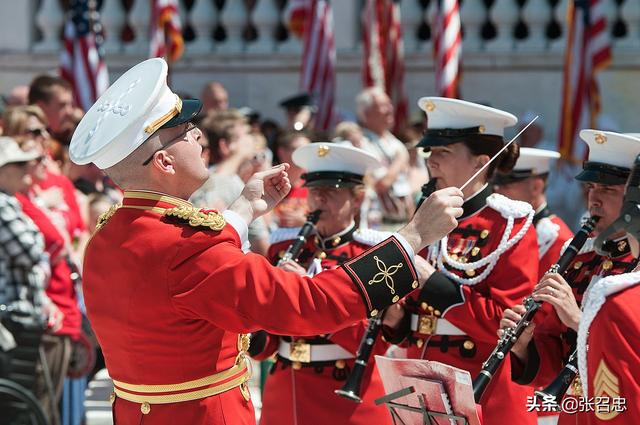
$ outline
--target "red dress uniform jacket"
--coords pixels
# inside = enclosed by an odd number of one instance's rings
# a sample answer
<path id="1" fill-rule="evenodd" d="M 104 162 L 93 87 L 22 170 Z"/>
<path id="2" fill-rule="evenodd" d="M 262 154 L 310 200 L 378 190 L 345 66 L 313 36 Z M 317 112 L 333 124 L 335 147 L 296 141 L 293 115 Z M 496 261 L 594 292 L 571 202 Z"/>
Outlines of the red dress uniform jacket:
<path id="1" fill-rule="evenodd" d="M 262 329 L 279 334 L 315 334 L 337 331 L 388 306 L 396 295 L 406 296 L 417 284 L 415 271 L 398 239 L 390 238 L 372 250 L 336 269 L 308 279 L 273 267 L 262 256 L 241 252 L 241 240 L 246 240 L 246 226 L 237 215 L 228 212 L 226 226 L 218 213 L 195 209 L 187 201 L 152 192 L 127 191 L 121 208 L 113 208 L 104 215 L 86 250 L 84 269 L 84 292 L 88 315 L 103 350 L 106 364 L 115 385 L 113 410 L 115 424 L 251 424 L 255 422 L 245 383 L 249 376 L 244 355 L 248 347 L 248 337 L 242 334 Z M 375 276 L 370 267 L 376 263 L 370 255 L 375 255 L 387 264 L 403 264 L 393 278 L 396 294 L 392 295 L 387 287 L 362 284 Z"/>
<path id="2" fill-rule="evenodd" d="M 311 350 L 332 348 L 336 346 L 344 349 L 344 355 L 320 361 L 300 362 L 286 353 L 277 356 L 276 361 L 267 379 L 263 397 L 261 425 L 314 424 L 351 424 L 356 425 L 391 424 L 391 418 L 385 406 L 375 406 L 374 400 L 386 395 L 372 357 L 365 371 L 360 395 L 364 402 L 359 404 L 337 395 L 333 392 L 342 387 L 354 365 L 355 356 L 369 321 L 364 320 L 331 334 L 281 337 L 269 334 L 267 344 L 257 358 L 262 359 L 277 353 L 282 340 L 286 345 L 296 342 L 310 344 Z M 298 262 L 311 270 L 311 274 L 326 269 L 334 269 L 349 259 L 357 256 L 390 235 L 372 230 L 356 230 L 355 225 L 338 234 L 324 239 L 317 236 L 309 237 Z M 274 263 L 293 241 L 297 229 L 283 229 L 275 234 L 268 255 Z M 378 338 L 372 355 L 383 355 L 389 345 Z"/>
<path id="3" fill-rule="evenodd" d="M 640 424 L 640 321 L 640 271 L 605 278 L 593 284 L 585 295 L 584 310 L 578 333 L 578 354 L 580 374 L 587 399 L 596 403 L 584 416 L 581 424 L 589 425 L 602 424 Z"/>
<path id="4" fill-rule="evenodd" d="M 491 195 L 487 188 L 463 204 L 464 213 L 457 228 L 449 236 L 446 246 L 449 258 L 461 267 L 481 261 L 489 261 L 488 265 L 458 270 L 442 272 L 443 255 L 436 246 L 429 249 L 428 257 L 441 271 L 434 273 L 417 296 L 413 296 L 405 302 L 405 327 L 412 327 L 407 341 L 407 357 L 437 361 L 470 371 L 472 379 L 480 373 L 481 366 L 495 347 L 497 340 L 496 334 L 503 310 L 521 302 L 524 297 L 530 295 L 537 280 L 539 267 L 536 234 L 532 225 L 533 211 L 529 204 L 510 200 L 502 195 Z M 532 389 L 511 382 L 509 359 L 493 378 L 480 402 L 485 424 L 536 424 L 536 415 L 526 411 L 527 396 L 533 395 Z M 506 238 L 513 239 L 513 243 L 507 243 Z M 394 340 L 398 339 L 384 332 Z"/>

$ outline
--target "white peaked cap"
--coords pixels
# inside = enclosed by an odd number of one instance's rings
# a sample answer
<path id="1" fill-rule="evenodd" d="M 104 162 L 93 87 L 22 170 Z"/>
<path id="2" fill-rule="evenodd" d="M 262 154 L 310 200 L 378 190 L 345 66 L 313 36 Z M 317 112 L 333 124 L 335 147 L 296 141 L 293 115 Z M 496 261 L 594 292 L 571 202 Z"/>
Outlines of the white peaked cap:
<path id="1" fill-rule="evenodd" d="M 428 118 L 428 131 L 420 146 L 434 146 L 446 144 L 446 138 L 452 137 L 445 130 L 466 130 L 460 135 L 494 135 L 504 137 L 504 128 L 515 126 L 517 119 L 513 114 L 494 108 L 479 104 L 457 99 L 438 97 L 424 97 L 418 100 L 418 105 L 426 114 Z M 444 130 L 444 134 L 438 134 Z"/>
<path id="2" fill-rule="evenodd" d="M 196 100 L 183 101 L 167 86 L 167 75 L 168 67 L 164 59 L 154 58 L 143 61 L 131 68 L 115 81 L 87 112 L 74 132 L 70 145 L 69 154 L 72 161 L 77 164 L 87 164 L 92 162 L 101 169 L 109 168 L 123 160 L 160 128 L 172 127 L 192 119 L 199 111 L 201 104 Z"/>
<path id="3" fill-rule="evenodd" d="M 362 184 L 364 175 L 369 171 L 382 166 L 377 158 L 373 155 L 361 149 L 349 145 L 326 142 L 316 142 L 297 148 L 292 155 L 293 163 L 306 170 L 304 177 L 306 186 L 322 186 L 345 187 Z"/>
<path id="4" fill-rule="evenodd" d="M 580 137 L 589 147 L 588 161 L 583 165 L 583 171 L 575 179 L 582 181 L 587 181 L 605 184 L 624 184 L 637 155 L 640 154 L 640 139 L 626 134 L 590 129 L 585 129 L 580 131 Z"/>
<path id="5" fill-rule="evenodd" d="M 514 171 L 530 171 L 530 175 L 538 175 L 548 173 L 551 167 L 551 163 L 561 157 L 559 152 L 534 148 L 528 148 L 524 147 L 519 149 L 520 154 L 515 166 L 514 167 Z"/>

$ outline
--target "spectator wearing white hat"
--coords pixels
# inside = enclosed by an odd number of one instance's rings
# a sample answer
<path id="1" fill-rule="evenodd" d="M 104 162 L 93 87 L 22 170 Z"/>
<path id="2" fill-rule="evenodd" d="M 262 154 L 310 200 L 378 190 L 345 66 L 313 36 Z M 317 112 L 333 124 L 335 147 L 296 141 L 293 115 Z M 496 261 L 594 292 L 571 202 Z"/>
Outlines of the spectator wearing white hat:
<path id="1" fill-rule="evenodd" d="M 251 373 L 247 365 L 248 333 L 261 329 L 280 335 L 329 333 L 376 314 L 420 286 L 413 253 L 446 234 L 454 225 L 462 201 L 460 191 L 452 187 L 435 193 L 425 202 L 409 224 L 392 237 L 337 269 L 324 271 L 310 279 L 272 267 L 264 257 L 241 250 L 247 239 L 247 224 L 270 211 L 290 190 L 285 164 L 254 175 L 238 197 L 224 213 L 196 208 L 186 200 L 209 176 L 201 157 L 200 132 L 191 122 L 202 106 L 198 100 L 181 100 L 166 84 L 168 66 L 164 60 L 154 57 L 135 66 L 122 75 L 87 112 L 73 136 L 69 151 L 72 161 L 82 164 L 92 162 L 102 169 L 125 191 L 122 206 L 110 209 L 101 219 L 85 253 L 83 284 L 87 313 L 104 353 L 107 368 L 114 382 L 113 411 L 116 424 L 141 423 L 159 425 L 187 424 L 245 424 L 255 421 L 247 383 Z M 377 272 L 375 255 L 381 263 L 398 265 L 392 290 L 386 285 L 365 285 Z M 423 263 L 415 259 L 421 273 L 427 273 Z"/>
<path id="2" fill-rule="evenodd" d="M 593 240 L 589 240 L 573 260 L 564 274 L 547 274 L 537 286 L 533 296 L 536 301 L 541 301 L 552 308 L 534 328 L 524 332 L 512 349 L 512 377 L 520 384 L 541 387 L 548 385 L 558 374 L 563 364 L 576 346 L 576 332 L 582 317 L 580 307 L 584 293 L 592 282 L 602 277 L 628 272 L 636 266 L 637 260 L 632 255 L 626 233 L 622 230 L 609 236 L 602 246 L 600 254 L 594 250 Z M 591 236 L 596 237 L 618 218 L 622 207 L 625 185 L 635 158 L 640 152 L 640 140 L 628 135 L 598 130 L 582 130 L 579 135 L 588 147 L 589 156 L 576 180 L 586 184 L 588 192 L 589 215 L 600 218 Z M 504 311 L 501 328 L 511 327 L 525 310 L 521 304 Z M 560 423 L 587 423 L 582 413 L 571 414 L 560 412 Z M 582 396 L 573 390 L 569 390 L 568 397 Z"/>
<path id="3" fill-rule="evenodd" d="M 518 157 L 518 145 L 512 144 L 486 168 L 482 169 L 505 145 L 504 129 L 516 125 L 516 117 L 505 111 L 461 100 L 427 96 L 419 100 L 419 107 L 427 113 L 428 129 L 418 146 L 431 151 L 426 165 L 436 188 L 451 186 L 462 187 L 474 174 L 481 172 L 463 190 L 465 200 L 457 228 L 449 235 L 429 248 L 425 255 L 433 267 L 431 276 L 420 294 L 407 298 L 403 309 L 389 308 L 384 319 L 384 331 L 389 341 L 402 343 L 407 349 L 407 357 L 442 362 L 469 371 L 473 378 L 479 374 L 483 363 L 494 349 L 502 310 L 519 302 L 533 291 L 538 274 L 537 241 L 532 222 L 535 210 L 527 203 L 513 200 L 492 192 L 490 181 L 495 171 L 510 173 Z M 527 397 L 533 395 L 532 389 L 512 383 L 508 363 L 496 373 L 480 401 L 485 423 L 536 424 L 537 415 L 526 410 Z"/>
<path id="4" fill-rule="evenodd" d="M 519 157 L 511 173 L 497 173 L 494 177 L 493 182 L 496 192 L 506 196 L 511 199 L 527 202 L 532 205 L 535 211 L 533 222 L 537 233 L 540 260 L 539 277 L 540 279 L 559 258 L 566 241 L 573 237 L 573 233 L 563 220 L 552 212 L 548 206 L 545 193 L 551 168 L 560 156 L 558 152 L 540 149 L 522 147 Z"/>

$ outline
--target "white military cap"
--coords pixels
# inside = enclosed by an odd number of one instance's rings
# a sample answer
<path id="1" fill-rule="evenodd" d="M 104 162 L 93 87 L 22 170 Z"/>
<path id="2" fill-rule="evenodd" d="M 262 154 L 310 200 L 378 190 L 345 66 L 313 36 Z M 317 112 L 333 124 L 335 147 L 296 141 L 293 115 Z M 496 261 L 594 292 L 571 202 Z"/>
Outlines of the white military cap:
<path id="1" fill-rule="evenodd" d="M 513 126 L 517 123 L 517 119 L 514 115 L 504 111 L 490 107 L 457 99 L 438 97 L 424 97 L 418 100 L 418 106 L 426 113 L 428 120 L 428 129 L 418 147 L 441 146 L 459 142 L 470 136 L 479 135 L 490 135 L 504 137 L 504 128 Z"/>
<path id="2" fill-rule="evenodd" d="M 305 181 L 305 186 L 310 187 L 318 186 L 343 187 L 352 187 L 363 183 L 363 178 L 367 171 L 382 166 L 377 158 L 373 155 L 361 149 L 352 146 L 327 142 L 318 142 L 296 148 L 292 155 L 293 162 L 307 171 L 302 177 Z"/>
<path id="3" fill-rule="evenodd" d="M 637 155 L 640 154 L 640 139 L 626 134 L 589 129 L 580 130 L 580 137 L 589 147 L 588 161 L 584 163 L 582 172 L 575 177 L 577 180 L 582 181 L 614 185 L 619 184 L 624 184 L 628 177 Z"/>
<path id="4" fill-rule="evenodd" d="M 13 138 L 4 136 L 6 137 L 0 137 L 0 168 L 8 164 L 17 163 L 24 163 L 38 158 L 40 154 L 34 151 L 28 152 L 22 150 Z"/>
<path id="5" fill-rule="evenodd" d="M 173 127 L 193 119 L 200 111 L 201 103 L 198 99 L 182 100 L 166 85 L 168 67 L 164 59 L 154 58 L 143 61 L 130 69 L 114 82 L 87 112 L 74 132 L 70 145 L 69 152 L 71 160 L 78 164 L 87 164 L 92 162 L 102 170 L 118 163 L 130 154 L 159 129 Z"/>
<path id="6" fill-rule="evenodd" d="M 538 176 L 548 174 L 550 170 L 552 161 L 557 160 L 561 156 L 559 152 L 534 148 L 528 148 L 524 147 L 519 149 L 519 157 L 512 171 L 509 174 L 497 173 L 494 179 L 494 184 L 506 184 L 526 179 L 533 176 Z"/>

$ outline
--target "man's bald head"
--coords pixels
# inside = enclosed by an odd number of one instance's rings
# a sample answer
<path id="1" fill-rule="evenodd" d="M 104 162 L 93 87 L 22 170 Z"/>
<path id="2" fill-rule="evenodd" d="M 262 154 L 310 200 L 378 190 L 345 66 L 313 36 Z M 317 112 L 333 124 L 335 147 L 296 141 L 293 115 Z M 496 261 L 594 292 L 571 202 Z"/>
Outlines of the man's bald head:
<path id="1" fill-rule="evenodd" d="M 201 100 L 203 103 L 203 108 L 202 110 L 205 115 L 212 111 L 223 111 L 228 109 L 228 95 L 227 91 L 221 83 L 213 81 L 204 86 L 201 95 Z"/>

